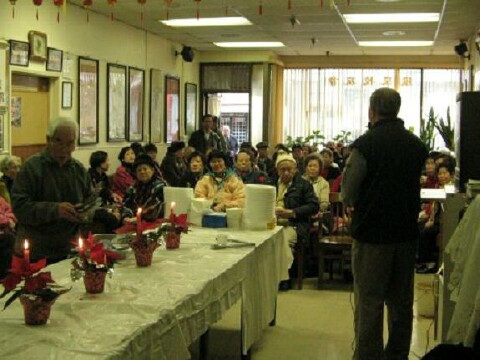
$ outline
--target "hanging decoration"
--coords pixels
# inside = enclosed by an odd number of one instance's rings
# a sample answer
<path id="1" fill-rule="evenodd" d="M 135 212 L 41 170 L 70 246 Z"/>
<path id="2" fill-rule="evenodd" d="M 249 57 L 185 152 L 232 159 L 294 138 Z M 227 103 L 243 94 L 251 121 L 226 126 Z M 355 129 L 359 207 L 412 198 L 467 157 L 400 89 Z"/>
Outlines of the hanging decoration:
<path id="1" fill-rule="evenodd" d="M 320 5 L 322 9 L 324 6 L 324 0 L 320 0 Z"/>
<path id="2" fill-rule="evenodd" d="M 288 0 L 288 5 L 287 6 L 288 10 L 291 10 L 292 8 L 292 4 L 291 0 Z"/>
<path id="3" fill-rule="evenodd" d="M 114 11 L 114 5 L 116 4 L 117 0 L 107 0 L 108 3 L 111 7 L 111 21 L 115 20 L 114 19 L 114 14 L 113 9 Z"/>
<path id="4" fill-rule="evenodd" d="M 137 1 L 142 7 L 142 8 L 141 12 L 140 17 L 142 23 L 144 19 L 144 5 L 145 5 L 147 0 L 137 0 Z"/>
<path id="5" fill-rule="evenodd" d="M 57 23 L 61 22 L 60 21 L 60 6 L 61 8 L 64 4 L 64 0 L 53 0 L 54 5 L 57 6 Z"/>
<path id="6" fill-rule="evenodd" d="M 199 8 L 201 0 L 194 0 L 197 4 L 197 8 L 196 15 L 198 21 L 200 17 L 200 10 Z"/>
<path id="7" fill-rule="evenodd" d="M 167 6 L 166 16 L 166 20 L 169 20 L 169 9 L 171 4 L 173 0 L 164 0 Z"/>
<path id="8" fill-rule="evenodd" d="M 89 7 L 93 4 L 93 0 L 83 0 L 83 5 L 87 12 L 87 24 L 89 21 Z"/>
<path id="9" fill-rule="evenodd" d="M 16 18 L 15 17 L 15 5 L 17 0 L 9 0 L 9 1 L 12 6 L 12 19 Z"/>
<path id="10" fill-rule="evenodd" d="M 36 7 L 37 5 L 36 14 L 36 19 L 38 22 L 39 18 L 38 7 L 42 5 L 43 0 L 33 0 L 33 3 Z"/>
<path id="11" fill-rule="evenodd" d="M 262 0 L 260 0 L 259 3 L 258 12 L 259 10 L 259 15 L 263 15 L 263 7 Z"/>

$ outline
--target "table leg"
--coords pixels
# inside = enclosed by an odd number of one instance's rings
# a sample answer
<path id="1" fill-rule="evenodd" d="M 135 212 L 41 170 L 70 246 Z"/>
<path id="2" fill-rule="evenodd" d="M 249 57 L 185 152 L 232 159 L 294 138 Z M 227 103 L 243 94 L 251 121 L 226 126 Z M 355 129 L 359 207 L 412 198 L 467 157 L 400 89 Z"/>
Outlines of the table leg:
<path id="1" fill-rule="evenodd" d="M 322 245 L 319 246 L 318 255 L 318 289 L 320 289 L 322 285 L 323 281 L 324 269 L 324 250 L 322 247 Z"/>
<path id="2" fill-rule="evenodd" d="M 207 360 L 208 358 L 208 349 L 209 337 L 209 333 L 210 329 L 207 330 L 207 331 L 200 336 L 199 345 L 199 359 L 202 360 Z"/>
<path id="3" fill-rule="evenodd" d="M 277 305 L 277 296 L 275 296 L 274 312 L 274 316 L 272 320 L 270 321 L 269 326 L 274 327 L 272 326 L 276 326 L 276 321 Z"/>

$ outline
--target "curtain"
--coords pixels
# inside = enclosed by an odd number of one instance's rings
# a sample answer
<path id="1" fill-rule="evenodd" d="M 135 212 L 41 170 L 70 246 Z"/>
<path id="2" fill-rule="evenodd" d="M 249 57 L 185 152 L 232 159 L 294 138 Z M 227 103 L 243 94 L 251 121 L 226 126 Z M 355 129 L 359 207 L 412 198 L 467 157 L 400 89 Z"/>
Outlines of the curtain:
<path id="1" fill-rule="evenodd" d="M 294 138 L 307 136 L 316 130 L 320 130 L 326 141 L 334 138 L 343 131 L 351 131 L 350 140 L 354 140 L 366 131 L 368 124 L 368 117 L 369 97 L 374 90 L 380 87 L 387 87 L 396 88 L 402 96 L 402 105 L 399 115 L 405 122 L 405 127 L 418 134 L 421 116 L 428 116 L 429 106 L 434 106 L 435 111 L 446 119 L 446 110 L 449 105 L 453 122 L 455 99 L 460 86 L 459 76 L 460 70 L 432 69 L 284 69 L 283 118 L 283 142 L 289 135 Z"/>

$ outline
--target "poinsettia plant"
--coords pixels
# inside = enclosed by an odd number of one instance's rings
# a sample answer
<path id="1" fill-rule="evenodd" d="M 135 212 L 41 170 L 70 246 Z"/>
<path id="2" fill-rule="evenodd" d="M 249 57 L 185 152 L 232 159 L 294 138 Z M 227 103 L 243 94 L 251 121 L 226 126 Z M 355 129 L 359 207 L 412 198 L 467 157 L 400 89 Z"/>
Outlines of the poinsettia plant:
<path id="1" fill-rule="evenodd" d="M 14 300 L 23 295 L 34 297 L 39 297 L 44 301 L 50 301 L 54 300 L 60 295 L 70 290 L 59 285 L 53 280 L 50 272 L 40 272 L 40 270 L 46 266 L 46 259 L 42 259 L 35 263 L 31 263 L 23 257 L 12 256 L 11 268 L 7 276 L 1 280 L 4 290 L 0 297 L 1 298 L 5 297 L 9 293 L 13 292 L 12 296 L 5 302 L 4 309 L 6 309 Z"/>
<path id="2" fill-rule="evenodd" d="M 71 272 L 71 276 L 73 280 L 77 280 L 82 277 L 85 271 L 103 271 L 112 273 L 112 269 L 116 260 L 120 259 L 121 255 L 114 251 L 105 248 L 103 243 L 99 242 L 95 242 L 93 235 L 89 233 L 87 238 L 80 244 L 78 250 L 79 252 L 77 257 L 72 262 L 73 268 Z"/>
<path id="3" fill-rule="evenodd" d="M 164 218 L 161 226 L 157 229 L 156 234 L 159 236 L 161 236 L 167 232 L 174 232 L 178 234 L 183 233 L 188 233 L 187 214 L 178 214 L 180 215 L 171 214 L 169 218 Z"/>

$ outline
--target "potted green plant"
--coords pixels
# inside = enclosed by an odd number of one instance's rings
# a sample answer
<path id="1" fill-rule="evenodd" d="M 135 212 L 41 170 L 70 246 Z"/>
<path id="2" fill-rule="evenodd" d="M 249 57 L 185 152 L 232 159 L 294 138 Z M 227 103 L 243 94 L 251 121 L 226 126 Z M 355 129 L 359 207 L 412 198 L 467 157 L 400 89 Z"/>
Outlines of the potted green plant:
<path id="1" fill-rule="evenodd" d="M 429 113 L 428 119 L 424 120 L 423 116 L 420 120 L 420 138 L 427 148 L 430 153 L 434 148 L 434 135 L 436 121 L 437 117 L 434 113 L 433 107 L 431 107 Z"/>
<path id="2" fill-rule="evenodd" d="M 449 150 L 454 151 L 454 128 L 451 122 L 450 111 L 450 107 L 447 107 L 447 121 L 445 122 L 443 118 L 441 118 L 437 121 L 435 121 L 435 127 L 442 138 L 445 144 L 445 145 Z"/>

